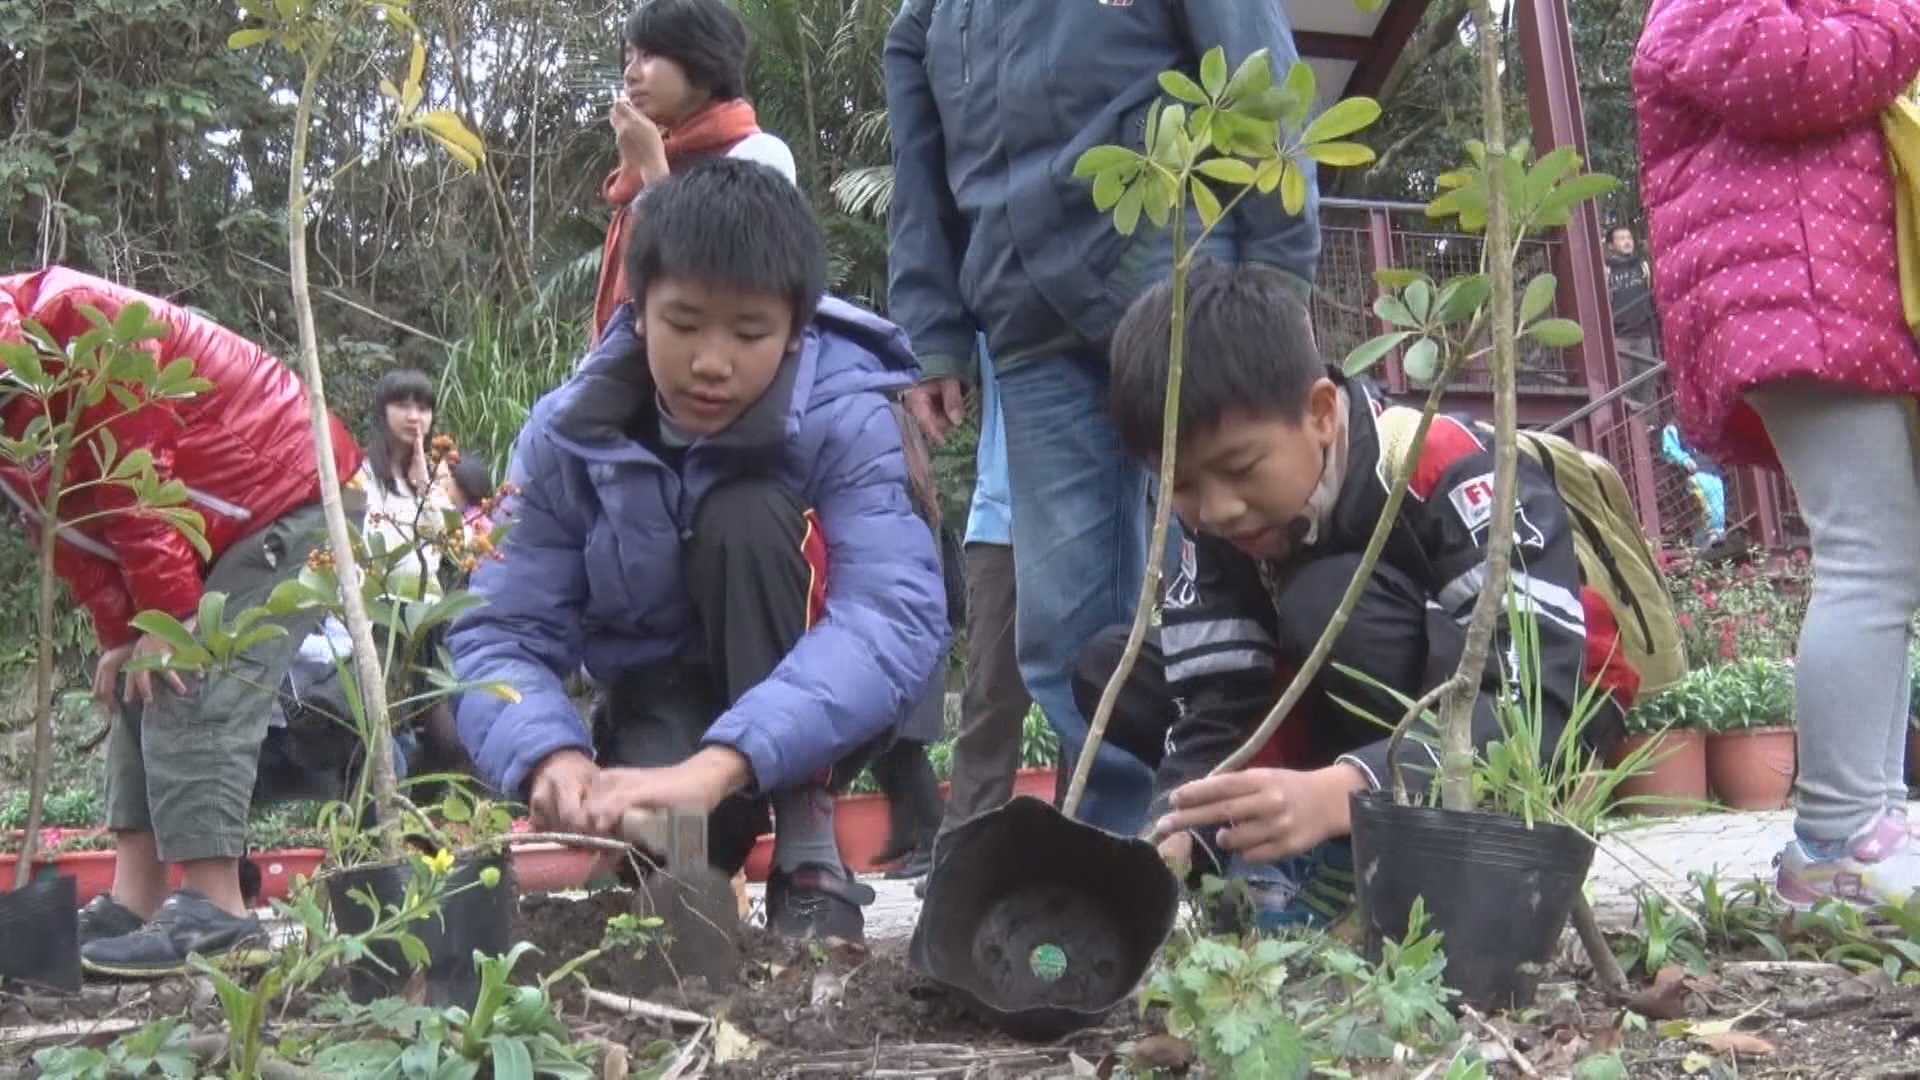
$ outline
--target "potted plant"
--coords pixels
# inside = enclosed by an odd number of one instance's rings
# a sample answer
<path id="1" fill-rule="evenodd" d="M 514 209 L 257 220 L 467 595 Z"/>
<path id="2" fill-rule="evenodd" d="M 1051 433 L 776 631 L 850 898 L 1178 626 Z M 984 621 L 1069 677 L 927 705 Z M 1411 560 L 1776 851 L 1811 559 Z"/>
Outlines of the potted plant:
<path id="1" fill-rule="evenodd" d="M 53 755 L 56 590 L 55 557 L 62 535 L 112 517 L 141 512 L 175 526 L 204 556 L 203 521 L 186 506 L 187 490 L 177 482 L 161 482 L 151 452 L 141 447 L 121 453 L 107 425 L 137 411 L 166 407 L 208 388 L 186 358 L 161 368 L 149 350 L 170 331 L 165 324 L 152 321 L 144 304 L 134 303 L 111 321 L 91 306 L 81 308 L 91 327 L 63 342 L 36 322 L 23 325 L 25 341 L 0 341 L 1 400 L 13 431 L 0 438 L 0 460 L 8 474 L 7 493 L 37 528 L 36 572 L 37 602 L 34 622 L 33 743 L 28 802 L 10 889 L 0 899 L 0 982 L 15 980 L 77 991 L 80 979 L 76 884 L 72 877 L 57 874 L 34 880 Z"/>
<path id="2" fill-rule="evenodd" d="M 1796 734 L 1793 726 L 1795 697 L 1792 662 L 1759 658 L 1736 661 L 1708 671 L 1711 706 L 1706 717 L 1705 768 L 1712 794 L 1732 808 L 1742 810 L 1773 810 L 1788 807 L 1796 770 Z"/>
<path id="3" fill-rule="evenodd" d="M 1439 809 L 1375 793 L 1355 795 L 1353 847 L 1369 944 L 1405 937 L 1408 898 L 1427 893 L 1435 924 L 1457 953 L 1473 957 L 1478 943 L 1499 954 L 1484 963 L 1449 965 L 1448 983 L 1470 1003 L 1505 1007 L 1528 1002 L 1566 919 L 1572 917 L 1603 981 L 1616 988 L 1621 977 L 1579 888 L 1595 846 L 1579 817 L 1610 801 L 1624 770 L 1600 773 L 1581 752 L 1557 753 L 1546 764 L 1509 751 L 1506 764 L 1481 759 L 1474 751 L 1471 725 L 1496 628 L 1508 604 L 1520 445 L 1514 379 L 1517 343 L 1523 336 L 1551 349 L 1575 346 L 1584 338 L 1578 323 L 1549 316 L 1557 281 L 1544 273 L 1517 290 L 1513 276 L 1518 243 L 1529 229 L 1598 227 L 1581 204 L 1613 188 L 1612 178 L 1581 174 L 1578 154 L 1565 147 L 1535 160 L 1525 144 L 1508 142 L 1502 97 L 1503 59 L 1500 24 L 1487 1 L 1470 4 L 1481 85 L 1483 139 L 1468 144 L 1468 162 L 1438 179 L 1443 192 L 1427 209 L 1430 217 L 1457 217 L 1463 230 L 1485 233 L 1480 271 L 1439 283 L 1418 272 L 1382 269 L 1375 314 L 1393 328 L 1348 355 L 1346 370 L 1361 373 L 1401 349 L 1401 368 L 1414 382 L 1432 387 L 1402 460 L 1416 460 L 1447 382 L 1468 359 L 1487 358 L 1493 385 L 1493 489 L 1485 543 L 1484 576 L 1455 672 L 1401 719 L 1402 729 L 1438 702 Z M 1203 219 L 1218 216 L 1219 198 L 1188 179 L 1198 163 L 1211 180 L 1279 190 L 1291 210 L 1304 203 L 1303 183 L 1289 187 L 1287 163 L 1298 156 L 1335 164 L 1362 164 L 1369 155 L 1341 147 L 1326 155 L 1261 130 L 1258 149 L 1279 143 L 1267 161 L 1215 161 L 1209 153 L 1242 149 L 1233 125 L 1221 125 L 1223 66 L 1214 62 L 1221 77 L 1196 88 L 1182 72 L 1163 75 L 1163 88 L 1196 107 L 1191 123 L 1179 105 L 1149 115 L 1147 153 L 1097 146 L 1079 160 L 1099 206 L 1113 208 L 1119 230 L 1130 233 L 1144 205 L 1158 223 L 1170 216 L 1176 239 L 1165 436 L 1160 458 L 1163 488 L 1171 485 L 1184 343 L 1184 199 L 1189 189 Z M 1351 583 L 1319 640 L 1257 731 L 1214 772 L 1240 769 L 1264 746 L 1325 663 L 1396 523 L 1412 469 L 1397 469 L 1386 503 Z M 1167 506 L 1158 506 L 1146 582 L 1126 650 L 1089 724 L 1089 739 L 1063 807 L 1070 813 L 1151 614 Z M 1541 897 L 1524 949 L 1492 948 L 1487 898 L 1525 894 Z M 1344 101 L 1325 110 L 1304 132 L 1307 144 L 1364 127 L 1378 107 Z M 1390 860 L 1368 841 L 1417 831 L 1429 838 L 1420 860 Z M 1640 552 L 1582 552 L 1583 567 L 1608 555 L 1632 555 L 1635 575 L 1662 576 L 1651 546 L 1640 536 Z M 1661 579 L 1658 597 L 1639 597 L 1675 643 L 1680 637 Z M 932 923 L 944 862 L 934 868 L 920 926 Z M 1678 680 L 1685 663 L 1670 661 L 1647 682 L 1658 690 Z M 1530 437 L 1533 453 L 1551 453 L 1555 444 Z M 1458 890 L 1457 878 L 1494 888 Z M 1618 501 L 1603 494 L 1606 512 L 1617 513 Z"/>
<path id="4" fill-rule="evenodd" d="M 1049 1038 L 1099 1020 L 1137 987 L 1158 947 L 1170 933 L 1178 906 L 1179 885 L 1147 838 L 1117 836 L 1072 818 L 1111 714 L 1158 606 L 1172 500 L 1156 500 L 1144 575 L 1125 649 L 1092 717 L 1077 767 L 1058 808 L 1026 796 L 969 820 L 940 842 L 908 956 L 916 970 L 955 990 L 1006 1030 L 1023 1037 Z M 1187 277 L 1206 237 L 1242 200 L 1275 198 L 1288 214 L 1305 212 L 1310 168 L 1367 164 L 1373 153 L 1346 138 L 1372 123 L 1380 109 L 1371 99 L 1345 99 L 1309 120 L 1317 99 L 1313 68 L 1299 61 L 1277 74 L 1267 50 L 1254 50 L 1233 70 L 1218 46 L 1204 53 L 1195 71 L 1165 70 L 1157 82 L 1168 98 L 1148 107 L 1140 148 L 1111 145 L 1090 147 L 1075 162 L 1074 175 L 1090 182 L 1090 198 L 1120 234 L 1132 236 L 1145 221 L 1169 234 L 1173 262 L 1166 419 L 1160 455 L 1160 489 L 1172 490 L 1184 354 Z M 1115 931 L 1124 949 L 1106 940 Z"/>
<path id="5" fill-rule="evenodd" d="M 1694 813 L 1706 803 L 1708 787 L 1704 725 L 1713 705 L 1711 690 L 1713 668 L 1691 672 L 1680 684 L 1633 706 L 1626 718 L 1627 735 L 1613 751 L 1616 764 L 1630 754 L 1645 752 L 1645 768 L 1621 784 L 1622 808 L 1652 816 Z"/>
<path id="6" fill-rule="evenodd" d="M 277 588 L 266 608 L 273 615 L 316 610 L 345 626 L 352 655 L 336 662 L 362 756 L 351 794 L 328 811 L 329 857 L 337 866 L 327 884 L 333 916 L 346 927 L 378 924 L 423 890 L 423 873 L 474 908 L 462 929 L 459 956 L 410 943 L 394 967 L 428 967 L 430 998 L 472 1007 L 472 951 L 503 952 L 514 906 L 511 867 L 504 852 L 511 819 L 488 808 L 479 822 L 477 803 L 454 796 L 425 810 L 410 803 L 396 775 L 393 733 L 416 713 L 467 689 L 511 695 L 506 687 L 465 687 L 426 662 L 426 647 L 434 632 L 482 601 L 464 590 L 441 592 L 416 568 L 425 545 L 438 547 L 442 559 L 468 568 L 491 551 L 490 537 L 469 537 L 460 512 L 448 512 L 441 529 L 418 529 L 410 550 L 387 551 L 377 535 L 362 539 L 350 525 L 334 459 L 307 266 L 307 220 L 316 184 L 308 176 L 307 144 L 320 82 L 343 42 L 363 35 L 403 34 L 411 47 L 404 79 L 380 81 L 380 93 L 395 109 L 388 135 L 409 131 L 423 135 L 471 171 L 480 168 L 485 145 L 452 110 L 426 109 L 426 39 L 408 14 L 408 0 L 349 0 L 337 5 L 289 0 L 274 4 L 245 3 L 246 23 L 229 37 L 230 50 L 266 45 L 287 54 L 303 75 L 294 111 L 287 191 L 289 276 L 298 332 L 300 368 L 308 393 L 329 547 L 317 553 L 298 578 Z M 200 642 L 177 624 L 164 628 L 204 662 L 224 661 L 205 626 L 196 627 Z M 434 440 L 434 468 L 458 453 L 449 441 Z M 430 849 L 426 861 L 409 854 L 410 846 Z M 444 994 L 435 973 L 446 970 Z M 458 840 L 477 841 L 456 851 Z"/>

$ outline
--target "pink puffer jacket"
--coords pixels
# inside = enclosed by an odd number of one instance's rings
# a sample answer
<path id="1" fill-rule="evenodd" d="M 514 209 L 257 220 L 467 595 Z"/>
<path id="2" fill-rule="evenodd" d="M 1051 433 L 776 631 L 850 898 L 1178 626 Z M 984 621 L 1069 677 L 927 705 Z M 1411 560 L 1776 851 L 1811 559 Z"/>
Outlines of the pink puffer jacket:
<path id="1" fill-rule="evenodd" d="M 1877 393 L 1920 393 L 1920 347 L 1905 323 L 1898 286 L 1892 184 L 1879 115 L 1920 72 L 1920 0 L 1655 0 L 1632 70 L 1641 145 L 1643 198 L 1648 208 L 1657 300 L 1683 427 L 1692 443 L 1722 463 L 1778 466 L 1770 441 L 1741 394 L 1758 385 L 1802 377 Z"/>

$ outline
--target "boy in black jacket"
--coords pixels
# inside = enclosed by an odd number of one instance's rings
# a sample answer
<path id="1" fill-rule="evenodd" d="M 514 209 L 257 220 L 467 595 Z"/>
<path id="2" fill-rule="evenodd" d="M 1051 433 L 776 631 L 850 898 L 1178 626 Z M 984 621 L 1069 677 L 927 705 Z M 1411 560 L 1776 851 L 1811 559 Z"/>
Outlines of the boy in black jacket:
<path id="1" fill-rule="evenodd" d="M 1349 795 L 1388 785 L 1385 730 L 1336 703 L 1336 696 L 1390 723 L 1405 711 L 1394 696 L 1335 669 L 1345 665 L 1410 698 L 1440 684 L 1458 664 L 1469 617 L 1481 590 L 1493 487 L 1493 448 L 1470 423 L 1442 415 L 1431 427 L 1387 545 L 1326 667 L 1253 768 L 1210 779 L 1205 776 L 1255 730 L 1323 631 L 1356 569 L 1394 478 L 1378 421 L 1387 404 L 1372 386 L 1330 370 L 1315 349 L 1306 308 L 1275 271 L 1199 261 L 1192 271 L 1173 501 L 1189 537 L 1164 596 L 1162 623 L 1132 674 L 1110 727 L 1114 742 L 1157 767 L 1152 814 L 1169 861 L 1188 865 L 1198 853 L 1254 885 L 1264 925 L 1319 921 L 1337 914 L 1350 894 Z M 1583 586 L 1565 502 L 1540 465 L 1521 457 L 1510 590 L 1536 622 L 1543 745 L 1553 746 L 1586 682 L 1602 687 L 1618 711 L 1593 730 L 1611 727 L 1629 704 L 1639 679 L 1615 650 L 1613 617 L 1603 600 Z M 1114 337 L 1112 408 L 1122 440 L 1133 452 L 1155 464 L 1161 440 L 1172 298 L 1164 283 L 1135 303 Z M 1476 747 L 1501 736 L 1492 697 L 1515 672 L 1504 619 L 1489 659 L 1472 725 Z M 1088 712 L 1117 663 L 1124 626 L 1095 639 L 1076 672 L 1076 688 Z M 1411 790 L 1425 790 L 1438 763 L 1436 751 L 1410 738 L 1399 763 Z"/>

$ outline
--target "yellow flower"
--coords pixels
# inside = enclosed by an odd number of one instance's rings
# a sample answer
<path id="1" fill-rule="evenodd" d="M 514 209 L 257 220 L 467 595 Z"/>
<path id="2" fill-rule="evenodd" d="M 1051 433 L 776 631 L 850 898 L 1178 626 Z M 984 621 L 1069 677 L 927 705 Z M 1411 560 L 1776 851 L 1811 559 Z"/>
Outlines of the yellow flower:
<path id="1" fill-rule="evenodd" d="M 443 849 L 425 858 L 425 864 L 432 873 L 438 876 L 444 876 L 452 871 L 456 859 L 451 851 Z"/>

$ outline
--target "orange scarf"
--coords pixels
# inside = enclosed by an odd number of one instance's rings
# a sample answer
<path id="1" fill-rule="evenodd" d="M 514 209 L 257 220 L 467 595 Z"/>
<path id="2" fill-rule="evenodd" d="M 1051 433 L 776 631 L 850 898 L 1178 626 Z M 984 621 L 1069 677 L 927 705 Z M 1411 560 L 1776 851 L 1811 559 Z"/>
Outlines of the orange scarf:
<path id="1" fill-rule="evenodd" d="M 641 176 L 623 162 L 605 177 L 602 197 L 615 208 L 603 244 L 603 254 L 595 292 L 592 339 L 597 341 L 614 311 L 630 297 L 623 263 L 632 220 L 631 204 L 645 184 Z M 670 173 L 701 159 L 725 155 L 737 144 L 759 131 L 753 106 L 741 99 L 715 102 L 662 135 Z"/>

